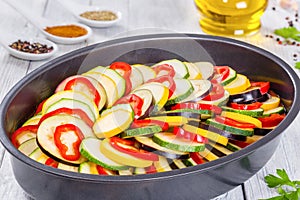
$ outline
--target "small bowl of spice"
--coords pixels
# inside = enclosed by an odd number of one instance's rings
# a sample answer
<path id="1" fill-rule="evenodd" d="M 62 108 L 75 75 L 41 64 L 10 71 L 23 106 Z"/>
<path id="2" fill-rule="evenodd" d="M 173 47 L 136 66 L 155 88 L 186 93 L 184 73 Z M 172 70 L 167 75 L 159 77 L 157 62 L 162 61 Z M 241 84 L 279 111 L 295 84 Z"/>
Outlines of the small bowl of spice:
<path id="1" fill-rule="evenodd" d="M 121 12 L 118 11 L 116 12 L 106 9 L 101 10 L 99 9 L 94 9 L 96 10 L 85 11 L 78 13 L 76 16 L 80 21 L 81 22 L 89 26 L 94 27 L 108 27 L 112 26 L 116 24 L 121 20 L 122 16 Z"/>
<path id="2" fill-rule="evenodd" d="M 40 38 L 35 38 L 33 39 L 19 39 L 15 40 L 7 41 L 5 47 L 9 52 L 12 56 L 23 59 L 28 60 L 41 60 L 46 59 L 52 56 L 57 52 L 58 48 L 56 44 L 48 40 Z"/>
<path id="3" fill-rule="evenodd" d="M 66 24 L 56 25 L 46 26 L 43 30 L 44 34 L 48 37 L 47 38 L 57 43 L 66 44 L 73 44 L 82 42 L 89 38 L 92 34 L 92 32 L 91 28 L 83 24 L 75 23 L 71 23 L 73 24 Z"/>

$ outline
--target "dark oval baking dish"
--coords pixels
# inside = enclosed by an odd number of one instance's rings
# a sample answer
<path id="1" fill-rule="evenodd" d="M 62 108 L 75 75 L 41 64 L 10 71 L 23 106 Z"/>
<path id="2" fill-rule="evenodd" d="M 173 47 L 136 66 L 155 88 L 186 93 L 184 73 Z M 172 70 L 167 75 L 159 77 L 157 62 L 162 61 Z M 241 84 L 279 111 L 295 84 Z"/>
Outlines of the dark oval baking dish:
<path id="1" fill-rule="evenodd" d="M 290 66 L 276 56 L 260 48 L 232 39 L 212 36 L 189 34 L 158 34 L 117 39 L 85 47 L 66 54 L 48 62 L 25 77 L 12 88 L 1 103 L 0 136 L 1 142 L 11 155 L 11 163 L 15 177 L 20 186 L 33 198 L 45 200 L 50 199 L 62 200 L 71 199 L 168 199 L 210 199 L 230 190 L 247 180 L 263 167 L 273 154 L 280 140 L 283 131 L 291 124 L 298 112 L 300 107 L 299 84 L 299 79 Z M 252 80 L 271 82 L 271 88 L 280 95 L 288 110 L 286 118 L 277 128 L 255 143 L 237 152 L 217 160 L 193 167 L 161 173 L 130 176 L 101 176 L 75 173 L 49 167 L 36 162 L 25 156 L 14 147 L 10 141 L 10 134 L 33 114 L 37 104 L 52 94 L 58 83 L 68 76 L 81 73 L 98 65 L 107 65 L 114 61 L 124 61 L 131 64 L 138 63 L 153 63 L 172 58 L 193 62 L 198 61 L 209 61 L 219 65 L 230 65 L 240 73 L 246 75 Z"/>

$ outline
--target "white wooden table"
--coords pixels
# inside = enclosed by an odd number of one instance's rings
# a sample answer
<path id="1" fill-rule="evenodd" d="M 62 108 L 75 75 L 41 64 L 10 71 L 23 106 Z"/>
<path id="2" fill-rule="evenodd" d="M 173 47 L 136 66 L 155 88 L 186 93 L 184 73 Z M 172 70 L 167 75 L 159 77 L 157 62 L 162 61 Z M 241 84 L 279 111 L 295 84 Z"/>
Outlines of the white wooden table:
<path id="1" fill-rule="evenodd" d="M 123 15 L 122 21 L 119 25 L 109 28 L 103 28 L 93 29 L 93 36 L 87 41 L 83 43 L 72 45 L 59 45 L 59 51 L 54 57 L 60 56 L 65 53 L 91 44 L 100 42 L 114 38 L 132 35 L 162 32 L 171 32 L 202 33 L 198 23 L 199 15 L 194 5 L 193 0 L 156 0 L 91 0 L 87 1 L 73 0 L 74 2 L 83 3 L 88 5 L 109 6 L 114 9 L 121 11 Z M 285 132 L 276 152 L 270 161 L 254 176 L 242 185 L 215 199 L 239 200 L 244 199 L 251 200 L 270 197 L 275 195 L 274 191 L 268 189 L 263 179 L 266 174 L 275 173 L 276 168 L 285 168 L 293 179 L 300 179 L 300 154 L 298 141 L 300 141 L 300 116 L 298 116 Z M 287 16 L 293 17 L 293 14 L 279 10 L 276 0 L 270 0 L 268 9 L 263 17 L 263 26 L 260 33 L 250 37 L 236 38 L 261 47 L 277 55 L 290 64 L 293 69 L 299 74 L 298 70 L 294 69 L 295 59 L 294 54 L 298 55 L 300 62 L 300 47 L 278 45 L 274 39 L 266 38 L 265 35 L 270 33 L 276 28 L 281 28 L 287 24 L 285 18 Z M 36 69 L 41 65 L 49 60 L 31 62 L 14 58 L 2 47 L 0 47 L 0 72 L 1 76 L 0 83 L 0 100 L 2 100 L 11 87 L 18 81 L 27 74 Z M 25 37 L 43 37 L 43 35 L 31 24 L 19 14 L 1 0 L 0 1 L 0 38 L 2 34 L 15 34 Z M 0 199 L 7 200 L 15 199 L 22 200 L 28 198 L 17 184 L 13 176 L 8 154 L 0 144 Z M 18 0 L 18 2 L 38 16 L 42 16 L 56 20 L 66 19 L 76 21 L 72 14 L 57 4 L 57 2 L 52 0 Z M 276 5 L 276 12 L 272 9 Z"/>

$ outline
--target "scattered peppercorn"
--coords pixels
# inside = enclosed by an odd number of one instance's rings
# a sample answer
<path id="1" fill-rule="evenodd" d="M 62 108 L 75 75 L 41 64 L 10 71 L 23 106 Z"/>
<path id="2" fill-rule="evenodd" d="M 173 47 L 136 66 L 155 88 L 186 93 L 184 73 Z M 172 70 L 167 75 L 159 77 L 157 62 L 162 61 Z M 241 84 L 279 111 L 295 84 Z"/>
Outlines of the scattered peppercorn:
<path id="1" fill-rule="evenodd" d="M 272 10 L 275 11 L 276 9 L 276 7 L 272 7 Z"/>
<path id="2" fill-rule="evenodd" d="M 115 20 L 117 19 L 117 15 L 113 12 L 109 11 L 88 11 L 86 12 L 85 12 L 79 15 L 81 16 L 81 17 L 92 20 L 99 21 L 110 21 Z"/>
<path id="3" fill-rule="evenodd" d="M 49 52 L 53 51 L 53 47 L 51 45 L 49 48 L 46 44 L 42 44 L 38 42 L 32 43 L 31 43 L 27 41 L 22 41 L 19 39 L 18 41 L 14 42 L 8 46 L 16 50 L 23 52 L 37 54 L 49 53 Z"/>

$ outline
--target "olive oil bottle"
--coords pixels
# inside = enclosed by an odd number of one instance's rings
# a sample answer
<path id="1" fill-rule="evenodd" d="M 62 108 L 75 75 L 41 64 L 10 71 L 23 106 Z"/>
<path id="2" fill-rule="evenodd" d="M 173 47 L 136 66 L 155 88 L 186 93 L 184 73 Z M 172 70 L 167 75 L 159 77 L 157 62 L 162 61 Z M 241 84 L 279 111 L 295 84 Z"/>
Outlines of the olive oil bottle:
<path id="1" fill-rule="evenodd" d="M 260 29 L 261 25 L 260 19 L 264 12 L 267 6 L 268 2 L 267 0 L 195 0 L 195 3 L 201 15 L 200 20 L 200 25 L 203 31 L 209 34 L 216 35 L 231 36 L 248 35 L 256 33 Z"/>

